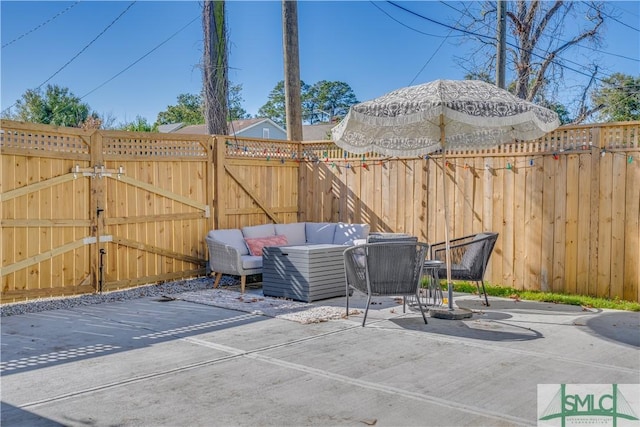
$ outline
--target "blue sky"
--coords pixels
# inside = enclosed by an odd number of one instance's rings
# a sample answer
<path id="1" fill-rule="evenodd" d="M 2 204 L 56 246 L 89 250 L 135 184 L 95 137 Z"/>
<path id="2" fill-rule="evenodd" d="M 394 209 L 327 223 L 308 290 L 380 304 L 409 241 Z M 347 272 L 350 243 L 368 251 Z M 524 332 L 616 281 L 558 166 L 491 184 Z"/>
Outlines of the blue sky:
<path id="1" fill-rule="evenodd" d="M 67 87 L 97 112 L 115 117 L 117 123 L 131 121 L 140 115 L 153 124 L 159 112 L 176 103 L 176 97 L 182 93 L 200 93 L 201 83 L 200 63 L 202 52 L 201 3 L 194 1 L 139 1 L 131 6 L 129 1 L 83 1 L 75 5 L 73 1 L 4 1 L 0 2 L 1 16 L 1 102 L 3 110 L 15 103 L 26 90 L 36 88 L 52 76 L 48 83 Z M 310 85 L 320 80 L 343 81 L 350 85 L 360 101 L 371 99 L 398 88 L 442 78 L 463 79 L 466 72 L 455 60 L 470 53 L 471 45 L 460 45 L 461 38 L 446 28 L 404 12 L 387 2 L 303 1 L 298 2 L 301 79 Z M 267 1 L 227 1 L 230 79 L 233 83 L 242 84 L 243 107 L 252 115 L 268 100 L 268 94 L 283 77 L 281 2 Z M 605 73 L 619 72 L 640 76 L 640 1 L 609 2 L 609 11 L 616 20 L 608 19 L 599 52 L 584 50 L 573 57 L 571 67 L 579 69 L 594 57 L 601 57 Z M 452 26 L 464 8 L 478 8 L 479 2 L 400 2 L 403 7 Z M 584 80 L 583 76 L 567 70 L 564 77 L 567 87 Z"/>

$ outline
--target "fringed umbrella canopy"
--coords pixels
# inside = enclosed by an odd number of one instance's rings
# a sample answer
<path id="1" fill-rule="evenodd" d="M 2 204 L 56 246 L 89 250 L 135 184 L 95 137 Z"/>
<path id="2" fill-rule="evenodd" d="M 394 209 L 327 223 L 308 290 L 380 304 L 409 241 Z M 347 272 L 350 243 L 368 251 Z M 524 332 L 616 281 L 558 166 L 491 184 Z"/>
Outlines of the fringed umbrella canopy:
<path id="1" fill-rule="evenodd" d="M 333 139 L 337 145 L 349 152 L 359 154 L 374 152 L 384 155 L 403 157 L 423 155 L 442 150 L 444 166 L 446 150 L 491 148 L 514 140 L 534 140 L 557 128 L 560 124 L 557 113 L 516 97 L 507 91 L 489 83 L 473 80 L 439 80 L 428 83 L 398 89 L 375 99 L 352 106 L 346 116 L 332 131 Z M 445 196 L 445 226 L 447 281 L 449 288 L 449 308 L 452 309 L 452 290 L 451 286 L 448 213 L 447 200 Z M 443 179 L 444 193 L 446 194 L 446 179 Z"/>

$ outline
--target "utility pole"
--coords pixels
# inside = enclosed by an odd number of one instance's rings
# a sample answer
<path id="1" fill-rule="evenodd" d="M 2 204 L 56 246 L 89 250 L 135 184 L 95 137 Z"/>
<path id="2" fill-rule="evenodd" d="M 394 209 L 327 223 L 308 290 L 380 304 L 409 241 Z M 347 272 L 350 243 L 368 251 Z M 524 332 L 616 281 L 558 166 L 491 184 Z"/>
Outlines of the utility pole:
<path id="1" fill-rule="evenodd" d="M 500 88 L 505 89 L 505 68 L 506 34 L 506 4 L 505 0 L 497 0 L 497 45 L 496 68 L 496 85 Z"/>
<path id="2" fill-rule="evenodd" d="M 204 33 L 203 74 L 204 100 L 204 112 L 207 134 L 224 135 L 228 134 L 227 118 L 228 112 L 228 64 L 226 40 L 225 6 L 224 1 L 214 1 L 206 0 L 203 5 L 203 29 Z"/>
<path id="3" fill-rule="evenodd" d="M 286 119 L 287 138 L 291 141 L 302 141 L 302 119 L 301 92 L 299 58 L 298 33 L 297 6 L 297 0 L 282 0 L 283 43 L 284 53 L 284 80 Z"/>

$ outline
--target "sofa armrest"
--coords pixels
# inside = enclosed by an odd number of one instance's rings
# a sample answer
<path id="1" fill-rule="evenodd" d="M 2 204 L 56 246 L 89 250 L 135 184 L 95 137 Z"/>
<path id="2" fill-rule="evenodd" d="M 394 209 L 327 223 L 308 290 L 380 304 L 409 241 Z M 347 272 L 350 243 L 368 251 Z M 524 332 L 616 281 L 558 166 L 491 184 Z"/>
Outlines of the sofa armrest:
<path id="1" fill-rule="evenodd" d="M 209 250 L 209 264 L 212 271 L 225 274 L 236 275 L 244 275 L 242 264 L 241 254 L 235 247 L 231 246 L 207 236 L 205 239 Z"/>

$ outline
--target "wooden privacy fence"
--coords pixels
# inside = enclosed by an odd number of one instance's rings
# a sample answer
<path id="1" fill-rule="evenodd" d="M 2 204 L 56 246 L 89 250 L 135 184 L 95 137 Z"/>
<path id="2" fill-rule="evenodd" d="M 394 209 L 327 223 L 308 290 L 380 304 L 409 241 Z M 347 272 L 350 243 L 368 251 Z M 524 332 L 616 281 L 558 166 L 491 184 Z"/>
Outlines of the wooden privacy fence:
<path id="1" fill-rule="evenodd" d="M 449 182 L 447 198 L 450 206 L 453 237 L 489 230 L 500 233 L 487 276 L 488 282 L 522 288 L 584 294 L 638 301 L 640 289 L 640 122 L 564 127 L 532 143 L 513 142 L 492 150 L 448 153 L 444 169 L 439 155 L 416 158 L 385 158 L 372 154 L 357 156 L 343 152 L 330 141 L 307 143 L 198 135 L 86 131 L 2 120 L 0 124 L 1 176 L 0 206 L 2 302 L 110 290 L 206 274 L 207 253 L 203 237 L 209 229 L 238 227 L 269 222 L 320 221 L 367 222 L 374 231 L 406 232 L 433 243 L 444 239 L 443 169 Z"/>

